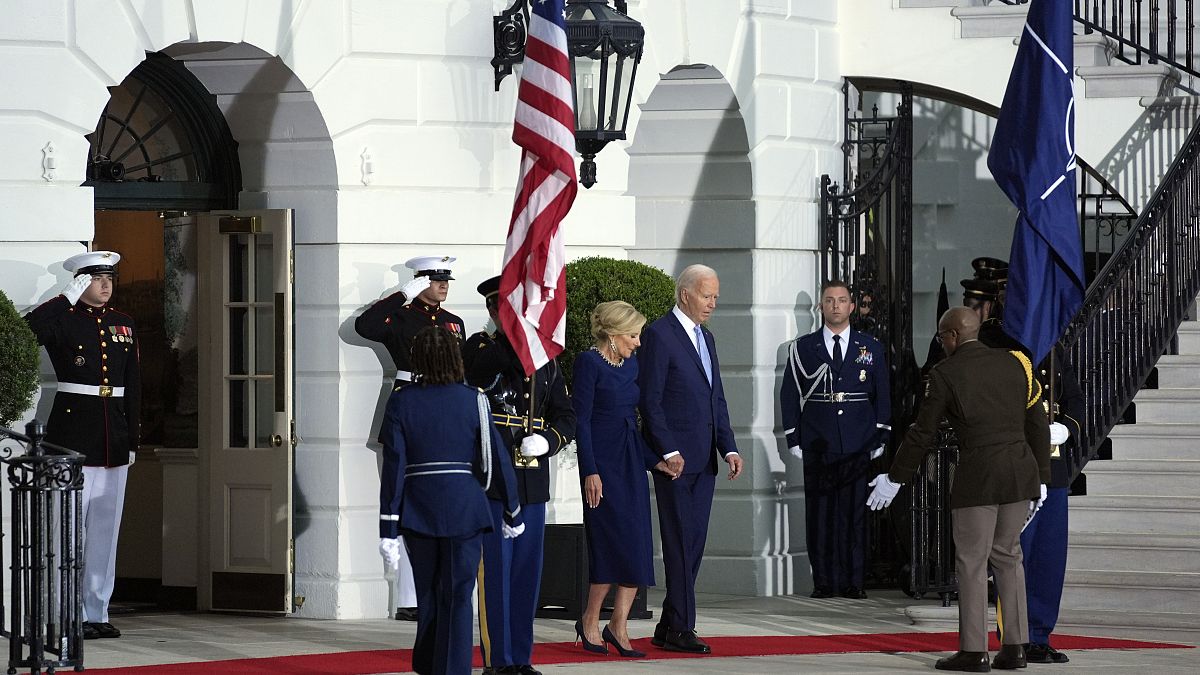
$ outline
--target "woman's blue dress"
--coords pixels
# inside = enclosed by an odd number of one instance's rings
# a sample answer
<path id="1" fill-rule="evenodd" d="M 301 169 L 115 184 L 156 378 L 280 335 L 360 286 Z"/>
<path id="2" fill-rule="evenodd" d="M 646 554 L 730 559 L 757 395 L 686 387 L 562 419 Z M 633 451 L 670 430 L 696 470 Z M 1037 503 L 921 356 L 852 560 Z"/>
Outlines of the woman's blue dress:
<path id="1" fill-rule="evenodd" d="M 602 498 L 597 508 L 584 507 L 584 523 L 589 556 L 589 582 L 654 586 L 653 544 L 647 471 L 657 460 L 644 443 L 636 424 L 636 407 L 639 397 L 637 360 L 633 357 L 626 359 L 620 367 L 610 365 L 597 351 L 589 350 L 580 354 L 574 361 L 572 399 L 577 418 L 576 442 L 578 451 L 581 486 L 588 475 L 598 474 L 602 482 Z"/>

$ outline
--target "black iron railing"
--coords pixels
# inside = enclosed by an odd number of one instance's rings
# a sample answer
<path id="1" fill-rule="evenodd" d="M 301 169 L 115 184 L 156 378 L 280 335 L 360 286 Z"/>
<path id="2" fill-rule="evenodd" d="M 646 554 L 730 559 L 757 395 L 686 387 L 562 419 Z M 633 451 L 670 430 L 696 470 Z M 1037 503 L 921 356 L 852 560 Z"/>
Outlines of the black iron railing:
<path id="1" fill-rule="evenodd" d="M 908 486 L 911 518 L 910 537 L 911 562 L 909 570 L 909 593 L 919 599 L 929 592 L 941 596 L 944 606 L 949 606 L 951 594 L 957 591 L 953 539 L 951 535 L 950 492 L 948 488 L 952 483 L 958 455 L 957 437 L 947 423 L 943 423 L 938 433 L 935 449 L 925 456 L 917 474 Z"/>
<path id="2" fill-rule="evenodd" d="M 1085 34 L 1098 33 L 1113 41 L 1116 58 L 1129 64 L 1165 64 L 1192 76 L 1200 76 L 1196 69 L 1194 37 L 1195 19 L 1194 0 L 1074 0 L 1074 21 L 1081 25 Z M 1002 4 L 1015 5 L 1028 4 L 1029 0 L 1000 0 Z"/>
<path id="3" fill-rule="evenodd" d="M 1069 458 L 1072 477 L 1077 476 L 1085 462 L 1095 456 L 1105 438 L 1150 374 L 1160 357 L 1168 349 L 1190 305 L 1200 291 L 1200 232 L 1196 223 L 1200 213 L 1200 124 L 1187 137 L 1175 160 L 1123 244 L 1091 283 L 1082 308 L 1066 329 L 1061 345 L 1078 376 L 1087 404 L 1079 442 Z"/>
<path id="4" fill-rule="evenodd" d="M 83 649 L 80 583 L 82 578 L 82 520 L 83 455 L 42 442 L 43 429 L 40 423 L 32 422 L 26 427 L 27 435 L 0 427 L 0 459 L 6 467 L 11 495 L 11 541 L 10 612 L 6 613 L 0 605 L 0 617 L 4 617 L 3 634 L 9 641 L 8 674 L 27 667 L 33 675 L 69 667 L 83 669 Z M 24 447 L 24 453 L 14 455 L 14 443 Z"/>

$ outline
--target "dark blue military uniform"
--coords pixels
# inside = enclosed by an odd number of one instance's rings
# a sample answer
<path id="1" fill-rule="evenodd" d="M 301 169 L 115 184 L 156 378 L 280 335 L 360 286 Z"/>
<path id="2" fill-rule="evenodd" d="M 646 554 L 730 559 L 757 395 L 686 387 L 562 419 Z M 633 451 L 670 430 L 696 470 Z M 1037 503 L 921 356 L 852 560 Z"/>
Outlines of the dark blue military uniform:
<path id="1" fill-rule="evenodd" d="M 59 386 L 47 426 L 45 441 L 85 454 L 85 466 L 112 467 L 127 465 L 138 444 L 140 412 L 140 375 L 137 340 L 138 334 L 131 316 L 107 306 L 93 307 L 81 302 L 74 306 L 62 295 L 58 295 L 29 312 L 25 317 L 40 344 L 45 347 L 53 365 Z"/>
<path id="2" fill-rule="evenodd" d="M 484 389 L 489 397 L 495 424 L 507 450 L 506 456 L 515 467 L 518 492 L 526 527 L 525 534 L 515 539 L 503 539 L 496 531 L 484 537 L 483 554 L 484 563 L 479 585 L 481 652 L 485 667 L 498 668 L 531 664 L 533 632 L 542 568 L 546 503 L 550 498 L 550 459 L 571 442 L 575 432 L 575 416 L 558 363 L 552 360 L 528 378 L 513 348 L 503 334 L 480 332 L 471 336 L 464 346 L 463 356 L 468 384 Z M 547 440 L 549 448 L 548 454 L 535 458 L 522 457 L 519 451 L 525 432 L 521 425 L 532 406 L 535 432 Z M 500 518 L 500 503 L 495 492 L 489 492 L 494 523 Z"/>
<path id="3" fill-rule="evenodd" d="M 363 338 L 384 344 L 397 368 L 397 384 L 411 382 L 410 350 L 413 338 L 422 329 L 432 325 L 440 326 L 462 339 L 465 333 L 463 320 L 440 305 L 431 305 L 418 300 L 408 303 L 403 293 L 397 292 L 372 304 L 355 320 L 355 330 Z"/>
<path id="4" fill-rule="evenodd" d="M 814 590 L 829 594 L 836 592 L 862 592 L 865 564 L 865 512 L 867 473 L 871 451 L 887 443 L 890 432 L 889 374 L 882 346 L 876 339 L 851 329 L 843 333 L 846 343 L 841 365 L 834 363 L 824 343 L 823 329 L 794 340 L 789 346 L 781 394 L 782 419 L 789 448 L 798 446 L 803 452 L 808 553 L 813 573 Z"/>
<path id="5" fill-rule="evenodd" d="M 497 495 L 503 521 L 511 526 L 521 525 L 523 516 L 516 496 L 516 482 L 504 443 L 490 421 L 488 407 L 477 390 L 461 384 L 400 387 L 390 396 L 380 434 L 385 451 L 380 493 L 380 537 L 393 538 L 402 534 L 412 563 L 417 595 L 418 623 L 412 662 L 417 673 L 470 673 L 472 658 L 471 595 L 480 563 L 482 534 L 501 527 L 493 521 L 487 491 Z M 487 450 L 482 447 L 481 430 L 487 436 Z"/>

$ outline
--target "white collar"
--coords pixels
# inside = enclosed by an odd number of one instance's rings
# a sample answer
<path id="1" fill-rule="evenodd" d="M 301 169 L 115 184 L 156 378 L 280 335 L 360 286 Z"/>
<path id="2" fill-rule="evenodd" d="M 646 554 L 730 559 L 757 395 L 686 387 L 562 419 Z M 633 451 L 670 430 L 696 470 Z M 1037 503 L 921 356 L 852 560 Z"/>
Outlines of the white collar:
<path id="1" fill-rule="evenodd" d="M 824 341 L 828 343 L 832 343 L 832 339 L 835 334 L 832 332 L 828 326 L 823 326 L 822 333 Z M 850 327 L 848 324 L 840 333 L 836 333 L 836 335 L 841 335 L 843 343 L 848 344 L 849 342 L 849 337 Z"/>
<path id="2" fill-rule="evenodd" d="M 675 317 L 680 323 L 689 336 L 693 336 L 695 328 L 698 325 L 689 317 L 676 305 L 672 310 L 672 312 Z"/>

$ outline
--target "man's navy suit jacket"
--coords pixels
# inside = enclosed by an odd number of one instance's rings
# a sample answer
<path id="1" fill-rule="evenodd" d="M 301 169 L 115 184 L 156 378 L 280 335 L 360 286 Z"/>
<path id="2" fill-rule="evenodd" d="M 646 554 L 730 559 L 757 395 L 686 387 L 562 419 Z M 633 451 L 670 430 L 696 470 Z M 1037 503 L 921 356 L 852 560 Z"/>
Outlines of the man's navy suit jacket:
<path id="1" fill-rule="evenodd" d="M 642 334 L 642 345 L 639 351 L 639 382 L 644 433 L 651 449 L 661 457 L 672 452 L 680 452 L 684 460 L 684 473 L 716 472 L 718 455 L 722 458 L 729 452 L 737 452 L 720 375 L 720 369 L 712 333 L 701 327 L 711 361 L 713 382 L 710 386 L 694 343 L 673 313 L 669 313 L 650 324 Z"/>

